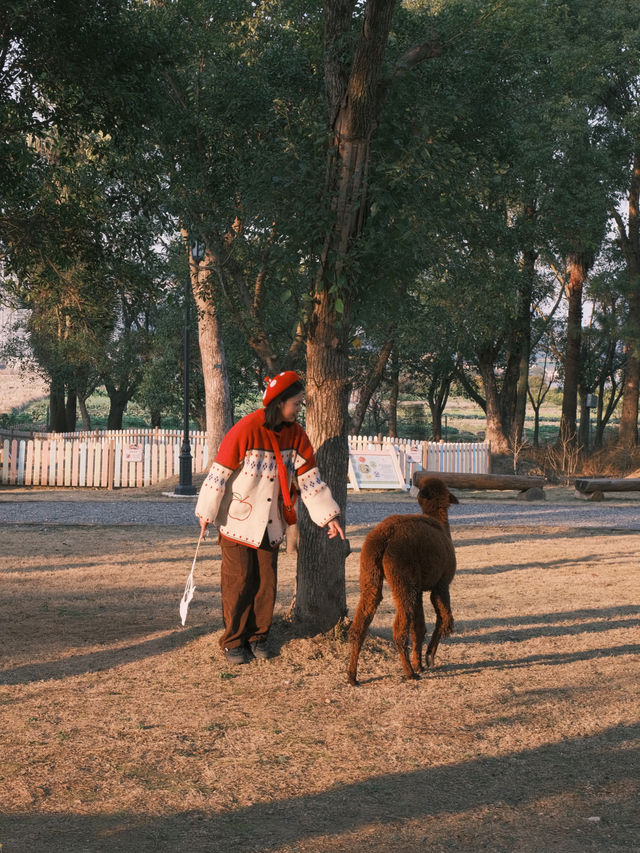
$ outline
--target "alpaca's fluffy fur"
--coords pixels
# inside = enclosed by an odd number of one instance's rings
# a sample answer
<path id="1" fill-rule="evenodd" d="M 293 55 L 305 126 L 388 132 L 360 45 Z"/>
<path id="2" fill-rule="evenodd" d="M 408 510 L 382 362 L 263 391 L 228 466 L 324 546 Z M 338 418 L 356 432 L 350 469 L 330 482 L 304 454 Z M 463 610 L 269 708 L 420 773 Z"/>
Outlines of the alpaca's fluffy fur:
<path id="1" fill-rule="evenodd" d="M 454 626 L 448 589 L 456 571 L 456 560 L 448 523 L 448 506 L 458 502 L 440 478 L 430 477 L 423 482 L 418 498 L 423 515 L 392 515 L 380 522 L 366 537 L 361 554 L 360 567 L 360 598 L 350 631 L 351 650 L 348 671 L 349 683 L 356 685 L 358 657 L 367 631 L 382 597 L 383 579 L 387 580 L 395 600 L 396 614 L 393 626 L 393 635 L 406 678 L 419 678 L 418 672 L 422 671 L 422 646 L 426 630 L 422 598 L 424 590 L 429 590 L 436 615 L 436 623 L 427 651 L 427 666 L 432 666 L 440 638 L 453 632 Z M 408 645 L 410 632 L 413 645 L 411 663 L 409 659 Z"/>

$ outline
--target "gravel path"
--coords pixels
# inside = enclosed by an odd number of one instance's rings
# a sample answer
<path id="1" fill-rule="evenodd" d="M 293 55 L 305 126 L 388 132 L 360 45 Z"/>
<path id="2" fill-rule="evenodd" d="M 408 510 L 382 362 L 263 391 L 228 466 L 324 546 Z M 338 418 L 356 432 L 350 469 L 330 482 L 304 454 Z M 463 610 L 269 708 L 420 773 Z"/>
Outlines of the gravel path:
<path id="1" fill-rule="evenodd" d="M 195 499 L 139 496 L 122 499 L 112 493 L 90 498 L 81 493 L 21 492 L 0 492 L 0 524 L 72 524 L 95 525 L 142 524 L 182 526 L 196 524 L 194 513 Z M 628 530 L 640 530 L 640 500 L 622 502 L 609 497 L 605 502 L 589 503 L 574 500 L 561 503 L 529 503 L 501 497 L 491 500 L 475 498 L 466 501 L 462 495 L 462 503 L 450 509 L 451 526 L 503 527 L 522 526 L 566 526 Z M 370 525 L 393 513 L 412 513 L 418 511 L 415 498 L 397 493 L 371 493 L 364 495 L 349 495 L 346 521 L 350 525 Z"/>

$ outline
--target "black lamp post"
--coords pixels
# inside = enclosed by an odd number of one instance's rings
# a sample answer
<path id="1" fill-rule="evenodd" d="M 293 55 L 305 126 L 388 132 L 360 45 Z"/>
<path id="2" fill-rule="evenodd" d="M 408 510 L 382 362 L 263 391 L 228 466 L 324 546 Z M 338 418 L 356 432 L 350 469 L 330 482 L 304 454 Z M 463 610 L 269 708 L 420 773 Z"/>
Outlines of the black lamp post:
<path id="1" fill-rule="evenodd" d="M 185 280 L 184 305 L 184 416 L 183 439 L 179 461 L 179 483 L 175 488 L 175 495 L 194 495 L 198 492 L 192 483 L 192 458 L 190 445 L 189 432 L 190 386 L 189 388 L 190 365 L 190 269 Z M 197 268 L 204 257 L 204 244 L 200 241 L 196 240 L 192 248 L 192 256 Z"/>

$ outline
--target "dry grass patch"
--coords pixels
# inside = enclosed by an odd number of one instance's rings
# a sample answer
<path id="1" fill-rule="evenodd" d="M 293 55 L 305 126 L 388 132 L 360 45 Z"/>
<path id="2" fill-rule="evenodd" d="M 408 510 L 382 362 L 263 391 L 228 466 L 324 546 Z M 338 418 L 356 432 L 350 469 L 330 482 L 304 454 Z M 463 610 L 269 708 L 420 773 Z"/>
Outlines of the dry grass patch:
<path id="1" fill-rule="evenodd" d="M 638 851 L 638 697 L 640 588 L 637 564 L 640 534 L 592 530 L 453 528 L 460 569 L 451 590 L 457 634 L 439 646 L 438 666 L 419 682 L 403 683 L 391 635 L 394 608 L 387 591 L 361 655 L 359 689 L 346 685 L 346 644 L 332 637 L 296 638 L 283 620 L 292 592 L 296 561 L 282 553 L 275 639 L 281 655 L 231 671 L 220 656 L 219 549 L 209 541 L 197 568 L 197 588 L 186 629 L 179 625 L 178 605 L 195 546 L 193 528 L 13 526 L 2 529 L 0 618 L 2 734 L 0 842 L 4 851 L 311 851 L 537 851 Z M 349 607 L 355 607 L 361 530 L 349 531 L 355 551 L 347 560 Z"/>

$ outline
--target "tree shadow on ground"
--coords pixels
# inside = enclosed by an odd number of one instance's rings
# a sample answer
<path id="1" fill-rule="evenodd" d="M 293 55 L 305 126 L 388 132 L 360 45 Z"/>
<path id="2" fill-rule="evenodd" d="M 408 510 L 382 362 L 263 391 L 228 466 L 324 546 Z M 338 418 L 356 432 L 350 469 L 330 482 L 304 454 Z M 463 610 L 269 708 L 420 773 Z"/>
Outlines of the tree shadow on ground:
<path id="1" fill-rule="evenodd" d="M 640 608 L 631 605 L 619 608 L 596 609 L 573 611 L 563 613 L 526 616 L 500 619 L 476 620 L 458 620 L 456 624 L 457 631 L 456 642 L 485 644 L 515 642 L 544 637 L 576 636 L 585 633 L 598 633 L 621 629 L 637 627 Z M 505 625 L 504 629 L 499 629 L 480 634 L 476 633 L 493 625 Z M 559 624 L 573 619 L 573 624 Z"/>
<path id="2" fill-rule="evenodd" d="M 173 564 L 186 567 L 187 575 L 193 555 L 188 550 L 190 544 L 187 548 L 172 546 L 171 550 L 175 551 L 175 557 L 163 545 L 163 551 L 154 555 L 138 551 L 133 553 L 129 559 L 115 560 L 108 555 L 100 558 L 90 559 L 77 558 L 72 552 L 55 554 L 65 558 L 65 565 L 54 565 L 50 562 L 27 566 L 21 566 L 15 569 L 7 568 L 0 569 L 0 577 L 4 575 L 26 575 L 45 572 L 49 574 L 56 573 L 66 574 L 76 572 L 88 572 L 92 570 L 102 570 L 129 566 L 133 563 L 139 564 L 144 563 L 150 573 L 156 564 L 172 566 Z M 208 550 L 205 555 L 199 558 L 199 562 L 221 563 L 221 553 Z"/>
<path id="3" fill-rule="evenodd" d="M 414 772 L 389 774 L 336 786 L 318 793 L 266 801 L 226 811 L 216 811 L 214 789 L 211 793 L 211 809 L 163 815 L 137 813 L 51 814 L 33 812 L 0 817 L 0 841 L 10 850 L 85 851 L 89 853 L 166 853 L 176 850 L 192 853 L 236 853 L 242 851 L 299 850 L 329 853 L 359 849 L 371 851 L 455 851 L 459 853 L 489 849 L 498 853 L 538 853 L 542 849 L 566 853 L 637 851 L 640 823 L 637 809 L 640 724 L 618 725 L 594 735 L 567 740 L 503 756 L 474 756 L 448 766 L 430 766 L 430 756 L 422 756 L 422 766 Z"/>
<path id="4" fill-rule="evenodd" d="M 0 673 L 0 685 L 28 684 L 34 682 L 51 679 L 56 680 L 109 669 L 135 661 L 163 654 L 185 645 L 210 631 L 210 626 L 198 625 L 193 627 L 172 631 L 159 637 L 155 637 L 120 647 L 67 656 L 62 659 L 18 666 Z"/>
<path id="5" fill-rule="evenodd" d="M 606 527 L 576 527 L 572 528 L 550 524 L 547 528 L 535 528 L 530 526 L 510 528 L 508 533 L 503 528 L 497 535 L 482 535 L 476 538 L 468 539 L 456 539 L 456 527 L 452 524 L 452 537 L 457 550 L 467 547 L 507 544 L 520 544 L 525 537 L 528 542 L 537 539 L 548 541 L 553 537 L 554 541 L 558 539 L 576 539 L 583 540 L 590 537 L 599 536 L 640 536 L 640 530 L 634 529 Z M 491 531 L 491 526 L 487 524 L 486 529 Z"/>
<path id="6" fill-rule="evenodd" d="M 533 569 L 541 569 L 556 570 L 563 569 L 568 566 L 580 565 L 589 562 L 593 562 L 602 566 L 602 556 L 598 554 L 593 554 L 563 559 L 555 559 L 544 562 L 538 560 L 526 563 L 519 563 L 515 562 L 506 564 L 488 566 L 466 569 L 457 568 L 456 575 L 492 575 L 515 571 L 525 571 Z"/>

